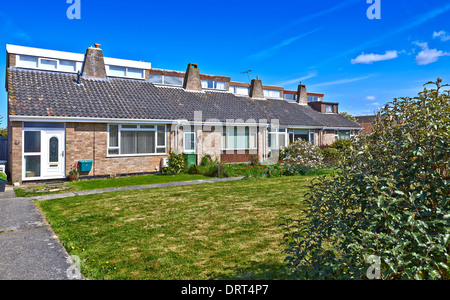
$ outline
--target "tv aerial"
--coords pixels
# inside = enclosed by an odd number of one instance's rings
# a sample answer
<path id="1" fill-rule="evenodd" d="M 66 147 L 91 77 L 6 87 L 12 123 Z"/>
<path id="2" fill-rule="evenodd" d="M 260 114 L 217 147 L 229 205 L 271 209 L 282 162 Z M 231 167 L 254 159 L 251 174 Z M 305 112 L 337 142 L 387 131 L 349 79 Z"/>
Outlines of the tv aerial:
<path id="1" fill-rule="evenodd" d="M 249 75 L 250 71 L 251 72 L 253 71 L 250 69 L 248 70 L 240 73 L 242 74 L 246 73 L 248 77 L 249 83 L 251 82 Z"/>

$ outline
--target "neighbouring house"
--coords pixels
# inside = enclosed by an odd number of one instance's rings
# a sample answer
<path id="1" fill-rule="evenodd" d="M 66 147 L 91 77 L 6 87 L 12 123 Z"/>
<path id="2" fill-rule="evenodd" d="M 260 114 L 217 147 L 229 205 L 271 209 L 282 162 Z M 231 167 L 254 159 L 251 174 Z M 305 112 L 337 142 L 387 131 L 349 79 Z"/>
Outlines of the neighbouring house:
<path id="1" fill-rule="evenodd" d="M 373 132 L 373 123 L 376 118 L 376 115 L 367 115 L 363 116 L 358 116 L 354 117 L 358 120 L 359 125 L 363 128 L 362 129 L 360 133 L 365 135 L 370 134 Z"/>
<path id="2" fill-rule="evenodd" d="M 158 172 L 171 151 L 193 154 L 198 163 L 206 153 L 228 163 L 249 161 L 249 154 L 257 155 L 260 161 L 266 160 L 295 139 L 302 138 L 318 146 L 330 144 L 339 138 L 355 135 L 361 127 L 338 114 L 338 103 L 323 102 L 323 94 L 307 93 L 305 85 L 299 84 L 297 91 L 290 91 L 278 86 L 263 85 L 258 77 L 249 83 L 233 82 L 230 77 L 201 74 L 198 65 L 189 63 L 185 72 L 153 68 L 150 63 L 104 57 L 99 44 L 87 49 L 85 54 L 72 53 L 11 45 L 7 45 L 6 87 L 8 98 L 8 168 L 13 183 L 66 178 L 72 165 L 83 161 L 88 167 L 79 174 L 84 178 Z"/>

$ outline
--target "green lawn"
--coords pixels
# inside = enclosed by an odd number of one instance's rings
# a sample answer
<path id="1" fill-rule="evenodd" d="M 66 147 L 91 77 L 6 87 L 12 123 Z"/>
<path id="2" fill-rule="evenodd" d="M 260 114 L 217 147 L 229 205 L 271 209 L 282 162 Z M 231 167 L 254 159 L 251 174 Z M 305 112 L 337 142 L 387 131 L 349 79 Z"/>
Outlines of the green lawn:
<path id="1" fill-rule="evenodd" d="M 283 279 L 291 279 L 289 271 L 284 267 L 282 239 L 283 231 L 280 225 L 283 217 L 297 217 L 304 206 L 304 197 L 308 183 L 313 177 L 293 176 L 288 177 L 207 184 L 99 194 L 36 202 L 70 254 L 80 257 L 83 277 L 90 279 Z"/>
<path id="2" fill-rule="evenodd" d="M 109 188 L 128 186 L 154 184 L 172 182 L 207 179 L 212 178 L 196 174 L 179 174 L 175 175 L 157 174 L 152 175 L 148 175 L 124 177 L 113 178 L 92 180 L 81 180 L 54 185 L 49 185 L 31 186 L 23 188 L 15 188 L 16 197 L 30 197 L 50 194 L 81 191 L 86 190 Z M 58 191 L 50 192 L 55 189 L 61 189 Z"/>

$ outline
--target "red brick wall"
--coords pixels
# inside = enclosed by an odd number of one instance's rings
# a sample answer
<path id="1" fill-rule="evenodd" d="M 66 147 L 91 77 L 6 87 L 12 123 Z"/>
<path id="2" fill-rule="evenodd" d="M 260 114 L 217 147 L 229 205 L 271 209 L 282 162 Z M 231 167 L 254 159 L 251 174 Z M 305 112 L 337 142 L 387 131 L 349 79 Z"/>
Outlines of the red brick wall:
<path id="1" fill-rule="evenodd" d="M 66 173 L 68 174 L 71 164 L 75 164 L 80 160 L 94 160 L 91 172 L 84 172 L 79 175 L 84 176 L 113 175 L 127 173 L 139 173 L 160 171 L 160 162 L 163 157 L 167 157 L 167 155 L 147 155 L 120 157 L 107 157 L 107 124 L 95 123 L 66 123 Z M 170 134 L 167 134 L 168 138 L 167 145 L 170 145 L 169 139 Z"/>

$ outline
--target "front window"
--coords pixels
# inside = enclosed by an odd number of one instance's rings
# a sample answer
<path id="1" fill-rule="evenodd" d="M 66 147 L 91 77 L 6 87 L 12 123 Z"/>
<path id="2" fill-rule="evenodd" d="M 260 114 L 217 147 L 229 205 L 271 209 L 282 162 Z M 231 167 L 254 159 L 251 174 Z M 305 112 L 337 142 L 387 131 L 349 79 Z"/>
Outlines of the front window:
<path id="1" fill-rule="evenodd" d="M 166 125 L 144 125 L 132 124 L 116 125 L 110 124 L 108 130 L 109 130 L 108 149 L 108 155 L 140 155 L 145 154 L 166 153 Z"/>
<path id="2" fill-rule="evenodd" d="M 302 139 L 311 143 L 314 144 L 314 135 L 315 131 L 314 130 L 302 129 L 289 129 L 289 143 L 292 143 L 298 139 Z"/>
<path id="3" fill-rule="evenodd" d="M 286 142 L 287 136 L 286 138 L 287 133 L 285 128 L 281 128 L 269 127 L 269 149 L 274 150 L 279 150 L 286 147 Z"/>
<path id="4" fill-rule="evenodd" d="M 335 130 L 335 140 L 344 139 L 351 139 L 349 138 L 353 137 L 352 131 L 348 130 Z"/>
<path id="5" fill-rule="evenodd" d="M 222 150 L 242 150 L 257 149 L 257 127 L 241 126 L 224 126 L 222 133 Z"/>
<path id="6" fill-rule="evenodd" d="M 184 152 L 195 152 L 195 133 L 194 129 L 187 129 L 187 130 L 183 132 L 184 138 Z"/>

